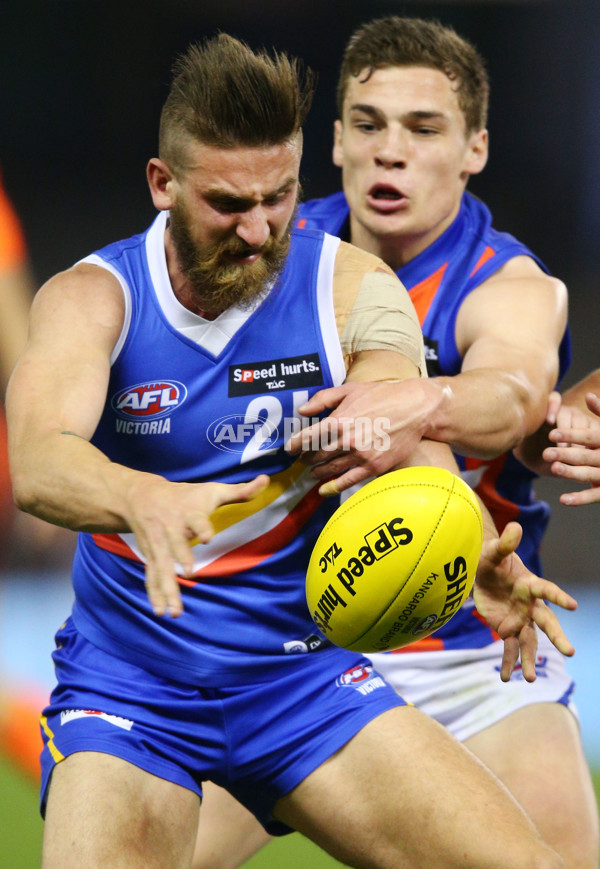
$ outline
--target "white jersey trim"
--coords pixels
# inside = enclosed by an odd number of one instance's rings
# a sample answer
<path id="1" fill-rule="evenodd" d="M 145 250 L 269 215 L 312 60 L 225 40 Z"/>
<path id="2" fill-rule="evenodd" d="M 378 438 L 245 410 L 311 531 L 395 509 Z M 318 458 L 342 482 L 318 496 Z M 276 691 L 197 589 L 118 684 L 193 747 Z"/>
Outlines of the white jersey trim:
<path id="1" fill-rule="evenodd" d="M 118 339 L 109 358 L 111 367 L 117 359 L 124 345 L 130 326 L 132 314 L 132 308 L 131 291 L 129 285 L 122 274 L 114 267 L 96 254 L 92 254 L 78 261 L 76 264 L 86 263 L 98 266 L 104 268 L 116 277 L 123 291 L 125 307 L 125 311 L 123 325 Z"/>
<path id="2" fill-rule="evenodd" d="M 336 256 L 340 242 L 339 238 L 324 233 L 324 237 L 317 278 L 317 300 L 319 320 L 323 342 L 334 386 L 341 385 L 346 379 L 346 371 L 344 358 L 338 333 L 333 300 L 333 277 Z"/>
<path id="3" fill-rule="evenodd" d="M 263 301 L 265 296 L 258 299 L 254 305 L 243 310 L 235 306 L 226 310 L 213 321 L 209 321 L 191 312 L 178 301 L 173 291 L 168 273 L 164 243 L 164 235 L 169 212 L 161 211 L 149 229 L 146 239 L 146 254 L 151 279 L 157 301 L 166 319 L 174 329 L 215 356 L 219 355 L 230 340 Z M 317 277 L 317 303 L 319 322 L 330 371 L 334 385 L 340 385 L 346 378 L 345 363 L 337 329 L 333 299 L 333 272 L 340 239 L 325 233 Z M 130 327 L 132 314 L 132 299 L 130 287 L 121 272 L 97 254 L 92 254 L 75 263 L 88 263 L 104 268 L 116 277 L 123 291 L 125 306 L 123 327 L 110 357 L 111 366 L 115 363 L 123 347 Z"/>
<path id="4" fill-rule="evenodd" d="M 146 237 L 146 254 L 151 278 L 157 300 L 164 316 L 173 328 L 214 356 L 218 356 L 230 340 L 263 301 L 264 296 L 260 297 L 255 304 L 243 310 L 235 306 L 226 310 L 214 320 L 210 321 L 190 311 L 179 302 L 173 291 L 167 268 L 164 239 L 169 212 L 163 211 L 157 216 Z"/>

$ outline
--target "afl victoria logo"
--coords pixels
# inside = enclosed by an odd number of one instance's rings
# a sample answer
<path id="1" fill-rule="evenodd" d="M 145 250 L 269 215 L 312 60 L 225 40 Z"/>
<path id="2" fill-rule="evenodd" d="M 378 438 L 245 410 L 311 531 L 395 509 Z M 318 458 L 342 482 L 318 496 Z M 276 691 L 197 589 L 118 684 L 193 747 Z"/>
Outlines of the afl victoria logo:
<path id="1" fill-rule="evenodd" d="M 111 405 L 114 411 L 120 416 L 126 419 L 141 419 L 146 420 L 165 416 L 171 413 L 185 401 L 187 394 L 186 388 L 181 382 L 166 380 L 141 383 L 125 388 L 112 396 Z"/>

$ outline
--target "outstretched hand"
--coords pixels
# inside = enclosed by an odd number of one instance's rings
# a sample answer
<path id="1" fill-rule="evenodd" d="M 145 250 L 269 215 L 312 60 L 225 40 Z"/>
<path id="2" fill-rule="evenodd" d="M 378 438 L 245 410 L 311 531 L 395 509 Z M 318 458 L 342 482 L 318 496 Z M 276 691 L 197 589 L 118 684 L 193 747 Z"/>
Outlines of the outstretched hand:
<path id="1" fill-rule="evenodd" d="M 183 609 L 177 574 L 187 578 L 192 577 L 194 562 L 191 546 L 197 543 L 208 543 L 214 534 L 210 515 L 220 506 L 252 500 L 269 484 L 269 476 L 262 474 L 250 481 L 237 484 L 211 482 L 191 484 L 171 482 L 155 475 L 144 475 L 136 486 L 130 501 L 129 525 L 146 563 L 146 590 L 154 612 L 158 616 L 168 613 L 173 617 L 179 616 Z"/>
<path id="2" fill-rule="evenodd" d="M 561 653 L 567 656 L 574 655 L 574 648 L 567 638 L 555 613 L 546 605 L 546 601 L 567 610 L 576 610 L 577 602 L 556 584 L 541 578 L 529 571 L 515 551 L 521 540 L 522 528 L 517 522 L 509 522 L 500 537 L 484 542 L 473 592 L 474 601 L 478 611 L 505 642 L 501 671 L 501 681 L 508 681 L 520 656 L 523 675 L 528 683 L 536 680 L 535 664 L 537 649 L 537 639 L 536 626 L 542 630 Z"/>
<path id="3" fill-rule="evenodd" d="M 326 418 L 307 427 L 289 439 L 285 448 L 292 454 L 301 453 L 304 462 L 314 465 L 312 473 L 317 479 L 328 480 L 318 489 L 321 496 L 335 495 L 373 476 L 378 476 L 389 471 L 405 460 L 414 451 L 426 430 L 433 412 L 445 399 L 446 393 L 426 379 L 411 378 L 401 381 L 352 382 L 319 391 L 298 410 L 305 416 L 316 416 L 329 409 L 333 412 Z"/>
<path id="4" fill-rule="evenodd" d="M 568 493 L 561 494 L 560 502 L 568 506 L 576 506 L 600 501 L 600 398 L 591 392 L 586 397 L 586 405 L 591 413 L 586 413 L 576 408 L 562 407 L 556 421 L 556 428 L 549 432 L 549 439 L 557 445 L 547 447 L 543 453 L 544 460 L 549 463 L 553 474 L 561 478 L 589 484 L 590 488 Z"/>

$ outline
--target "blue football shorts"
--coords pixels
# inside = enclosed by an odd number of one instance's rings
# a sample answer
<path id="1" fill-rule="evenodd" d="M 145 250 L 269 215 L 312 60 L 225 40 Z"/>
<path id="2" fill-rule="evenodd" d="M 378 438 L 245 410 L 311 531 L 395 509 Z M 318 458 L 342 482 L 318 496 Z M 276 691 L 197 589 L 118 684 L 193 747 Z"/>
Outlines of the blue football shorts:
<path id="1" fill-rule="evenodd" d="M 230 791 L 274 836 L 290 832 L 289 827 L 274 820 L 270 812 L 275 802 L 290 791 L 345 744 L 370 721 L 387 710 L 407 704 L 363 656 L 333 647 L 319 652 L 291 656 L 277 679 L 222 688 L 206 688 L 166 680 L 101 650 L 86 640 L 69 619 L 56 635 L 55 662 L 57 685 L 40 720 L 43 737 L 41 803 L 43 815 L 50 778 L 54 765 L 76 751 L 94 751 L 115 755 L 150 773 L 187 788 L 202 796 L 201 782 L 210 779 Z"/>

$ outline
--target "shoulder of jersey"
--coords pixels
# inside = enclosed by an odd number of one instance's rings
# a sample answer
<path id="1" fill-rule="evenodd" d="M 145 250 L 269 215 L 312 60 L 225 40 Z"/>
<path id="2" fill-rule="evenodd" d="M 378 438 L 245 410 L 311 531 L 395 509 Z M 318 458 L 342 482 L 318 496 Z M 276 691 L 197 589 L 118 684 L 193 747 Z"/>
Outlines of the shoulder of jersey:
<path id="1" fill-rule="evenodd" d="M 317 216 L 324 216 L 333 214 L 338 215 L 341 208 L 346 212 L 348 208 L 344 193 L 340 191 L 325 197 L 310 199 L 299 204 L 298 213 L 299 218 L 309 218 L 314 214 Z"/>

